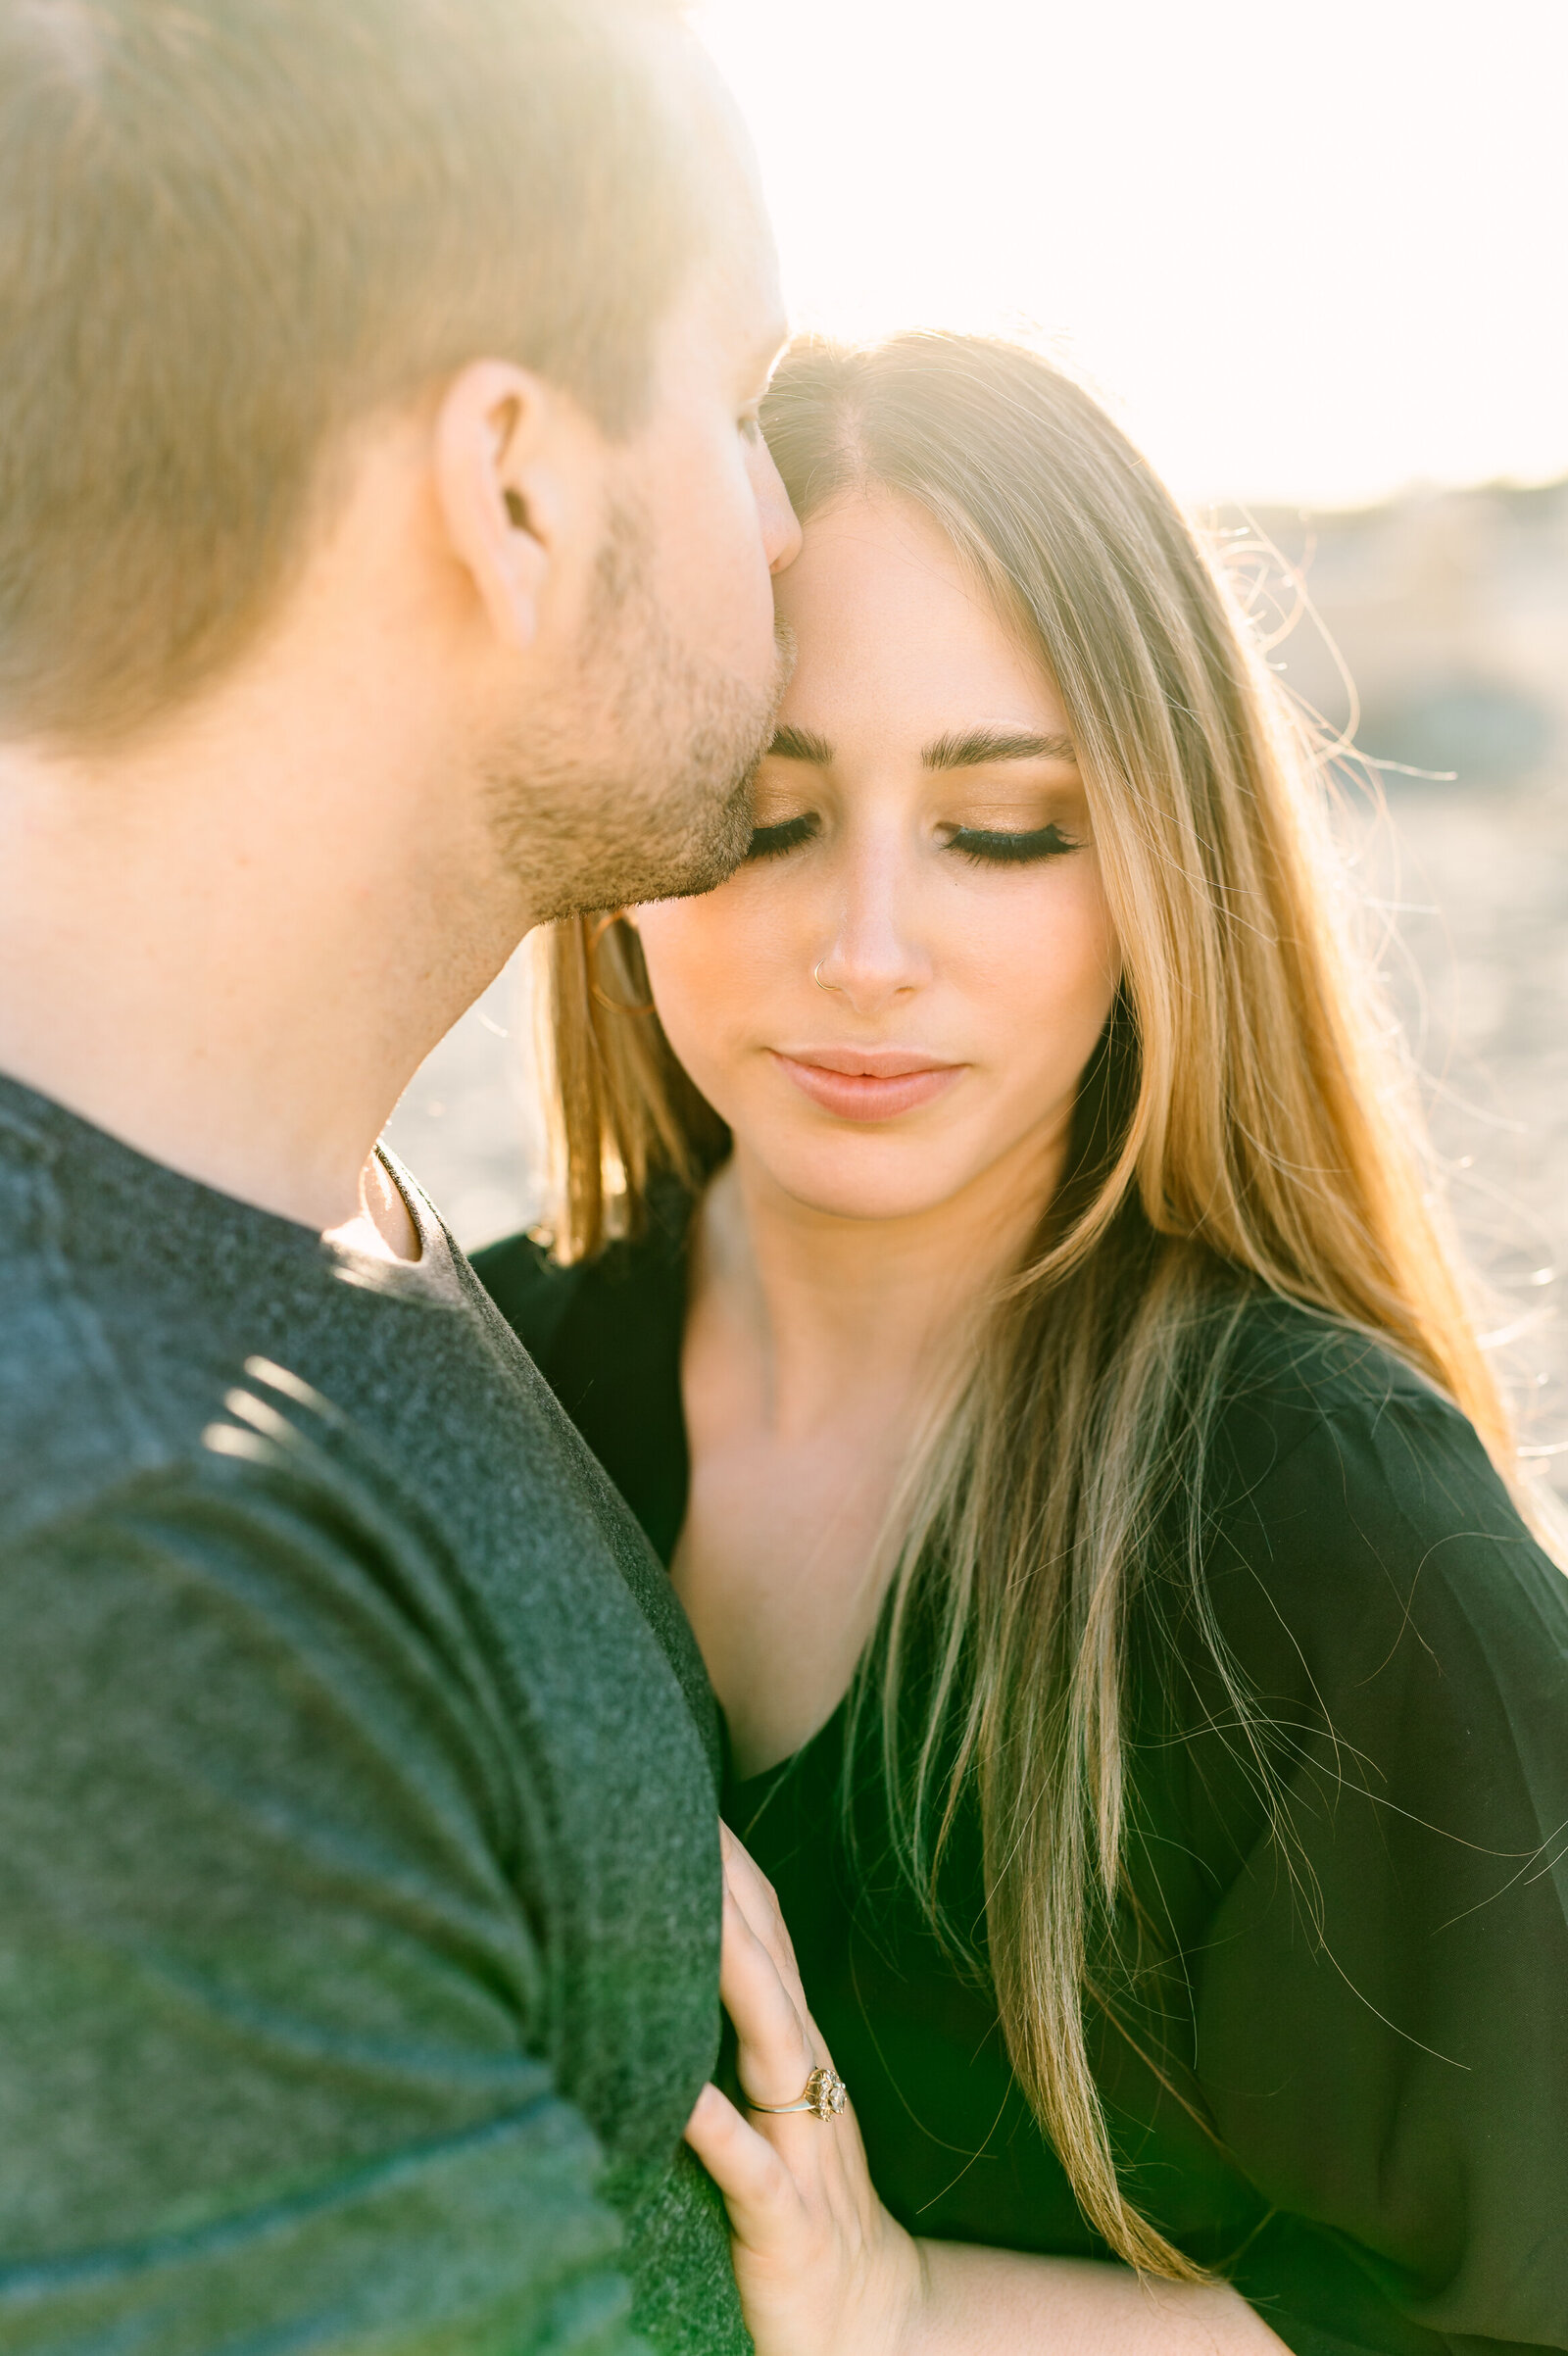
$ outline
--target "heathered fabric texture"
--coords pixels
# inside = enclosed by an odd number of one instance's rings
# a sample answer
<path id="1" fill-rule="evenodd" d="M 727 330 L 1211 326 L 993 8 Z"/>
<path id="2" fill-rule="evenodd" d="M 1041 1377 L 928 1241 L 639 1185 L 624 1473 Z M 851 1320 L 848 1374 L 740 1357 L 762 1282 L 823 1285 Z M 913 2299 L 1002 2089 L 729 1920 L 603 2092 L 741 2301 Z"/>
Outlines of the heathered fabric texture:
<path id="1" fill-rule="evenodd" d="M 717 2048 L 718 1875 L 713 1707 L 688 1630 L 637 1527 L 415 1189 L 421 1264 L 388 1269 L 164 1169 L 9 1080 L 0 1084 L 0 2351 L 100 2356 L 632 2356 L 632 2350 L 745 2351 L 721 2209 L 679 2134 Z"/>

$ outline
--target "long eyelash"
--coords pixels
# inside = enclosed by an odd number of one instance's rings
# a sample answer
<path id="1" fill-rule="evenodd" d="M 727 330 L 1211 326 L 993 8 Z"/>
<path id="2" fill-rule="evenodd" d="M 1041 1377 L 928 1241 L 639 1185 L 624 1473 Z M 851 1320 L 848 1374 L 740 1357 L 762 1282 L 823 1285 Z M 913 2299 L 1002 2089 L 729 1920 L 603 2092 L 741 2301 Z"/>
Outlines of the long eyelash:
<path id="1" fill-rule="evenodd" d="M 818 821 L 814 813 L 808 812 L 776 824 L 754 828 L 746 859 L 755 861 L 784 855 L 813 838 L 818 830 Z"/>
<path id="2" fill-rule="evenodd" d="M 1025 832 L 958 828 L 949 839 L 949 846 L 976 864 L 1007 864 L 1028 863 L 1066 855 L 1080 847 L 1053 823 L 1044 827 Z"/>

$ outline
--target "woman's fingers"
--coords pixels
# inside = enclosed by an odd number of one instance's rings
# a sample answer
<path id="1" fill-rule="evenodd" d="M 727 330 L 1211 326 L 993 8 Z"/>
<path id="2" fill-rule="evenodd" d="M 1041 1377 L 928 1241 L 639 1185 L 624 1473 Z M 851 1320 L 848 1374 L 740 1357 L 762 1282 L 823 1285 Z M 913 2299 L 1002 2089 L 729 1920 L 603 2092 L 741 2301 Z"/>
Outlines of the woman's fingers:
<path id="1" fill-rule="evenodd" d="M 720 1989 L 724 2003 L 739 2031 L 749 2029 L 761 2041 L 783 2036 L 792 2025 L 799 2031 L 803 2022 L 796 1990 L 780 1972 L 774 1953 L 759 1937 L 728 1885 L 723 1891 Z"/>
<path id="2" fill-rule="evenodd" d="M 705 2086 L 685 2130 L 685 2138 L 724 2194 L 735 2232 L 754 2247 L 777 2232 L 798 2199 L 790 2172 L 773 2146 L 755 2131 L 715 2086 Z"/>
<path id="3" fill-rule="evenodd" d="M 781 1978 L 774 1956 L 757 1936 L 731 1891 L 725 1888 L 719 1991 L 738 2035 L 737 2066 L 747 2094 L 759 2102 L 781 2105 L 799 2098 L 817 2060 L 797 1998 Z"/>
<path id="4" fill-rule="evenodd" d="M 772 1886 L 761 1873 L 733 1833 L 721 1821 L 720 1830 L 726 1898 L 738 1907 L 752 1932 L 772 1958 L 780 1980 L 804 2025 L 807 2046 L 815 2062 L 833 2068 L 831 2054 L 808 2005 L 792 1941 Z"/>
<path id="5" fill-rule="evenodd" d="M 754 1932 L 773 1955 L 787 1984 L 799 1980 L 798 1966 L 788 1929 L 773 1887 L 727 1825 L 720 1823 L 721 1853 L 725 1879 Z"/>
<path id="6" fill-rule="evenodd" d="M 821 2041 L 809 2018 L 799 1967 L 788 1927 L 772 1886 L 729 1828 L 721 1822 L 720 1831 L 725 1885 L 756 1936 L 774 1960 L 781 1981 L 817 2044 Z"/>
<path id="7" fill-rule="evenodd" d="M 720 1832 L 726 1906 L 735 1905 L 753 1936 L 772 1959 L 779 1981 L 802 2023 L 808 2066 L 834 2066 L 826 2042 L 808 2006 L 792 1942 L 775 1891 L 738 1839 L 721 1820 Z M 731 1935 L 726 1931 L 726 1949 Z"/>

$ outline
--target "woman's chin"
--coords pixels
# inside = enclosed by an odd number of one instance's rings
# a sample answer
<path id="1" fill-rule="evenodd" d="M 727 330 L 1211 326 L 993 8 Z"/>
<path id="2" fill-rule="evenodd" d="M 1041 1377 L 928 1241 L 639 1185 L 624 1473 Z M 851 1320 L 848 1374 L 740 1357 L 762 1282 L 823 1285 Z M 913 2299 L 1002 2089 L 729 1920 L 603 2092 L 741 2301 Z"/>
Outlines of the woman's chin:
<path id="1" fill-rule="evenodd" d="M 935 1213 L 964 1191 L 976 1172 L 949 1168 L 911 1139 L 898 1141 L 856 1138 L 851 1149 L 818 1146 L 794 1153 L 780 1153 L 775 1150 L 748 1156 L 780 1193 L 808 1211 L 822 1217 L 868 1223 L 900 1221 Z"/>

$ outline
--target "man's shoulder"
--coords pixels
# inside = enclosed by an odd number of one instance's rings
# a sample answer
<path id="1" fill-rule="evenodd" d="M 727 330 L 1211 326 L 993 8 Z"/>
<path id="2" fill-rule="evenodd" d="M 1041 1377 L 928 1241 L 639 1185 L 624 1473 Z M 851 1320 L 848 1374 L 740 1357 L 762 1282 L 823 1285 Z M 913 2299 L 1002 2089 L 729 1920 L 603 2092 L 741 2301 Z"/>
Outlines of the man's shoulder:
<path id="1" fill-rule="evenodd" d="M 200 1321 L 144 1266 L 135 1236 L 82 1236 L 80 1171 L 61 1168 L 62 1145 L 46 1119 L 32 1120 L 11 1096 L 0 1104 L 0 1549 L 81 1542 L 91 1528 L 145 1511 L 199 1515 L 221 1501 L 230 1515 L 289 1493 L 295 1510 L 340 1530 L 366 1518 L 409 1542 L 408 1512 L 387 1509 L 399 1487 L 396 1466 L 378 1458 L 373 1440 L 296 1373 L 249 1349 L 219 1313 Z"/>
<path id="2" fill-rule="evenodd" d="M 106 1563 L 133 1589 L 159 1583 L 172 1565 L 185 1587 L 220 1586 L 232 1575 L 256 1600 L 275 1591 L 295 1597 L 286 1610 L 304 1644 L 310 1619 L 338 1622 L 351 1593 L 376 1617 L 406 1618 L 458 1653 L 466 1651 L 463 1594 L 442 1536 L 372 1437 L 284 1366 L 252 1355 L 215 1387 L 210 1416 L 144 1412 L 127 1379 L 104 1377 L 89 1349 L 61 1355 L 61 1367 L 35 1387 L 40 1407 L 74 1422 L 108 1402 L 116 1417 L 99 1416 L 95 1436 L 29 1434 L 17 1414 L 0 1421 L 0 1554 L 17 1578 L 28 1560 L 94 1566 L 90 1586 L 101 1589 Z"/>
<path id="3" fill-rule="evenodd" d="M 115 1231 L 116 1197 L 106 1188 L 102 1226 L 82 1214 L 92 1187 L 45 1105 L 36 1118 L 15 1090 L 0 1099 L 0 1544 L 13 1548 L 40 1532 L 77 1526 L 99 1513 L 115 1515 L 134 1497 L 232 1491 L 248 1453 L 272 1486 L 286 1474 L 302 1487 L 331 1488 L 327 1443 L 345 1427 L 341 1413 L 292 1373 L 255 1354 L 218 1313 L 192 1320 L 190 1305 L 160 1279 L 168 1240 Z"/>
<path id="4" fill-rule="evenodd" d="M 138 1476 L 169 1469 L 181 1456 L 181 1438 L 166 1429 L 122 1365 L 111 1336 L 68 1251 L 54 1143 L 46 1129 L 8 1104 L 0 1104 L 0 1296 L 6 1306 L 0 1322 L 0 1541 L 7 1541 Z"/>

